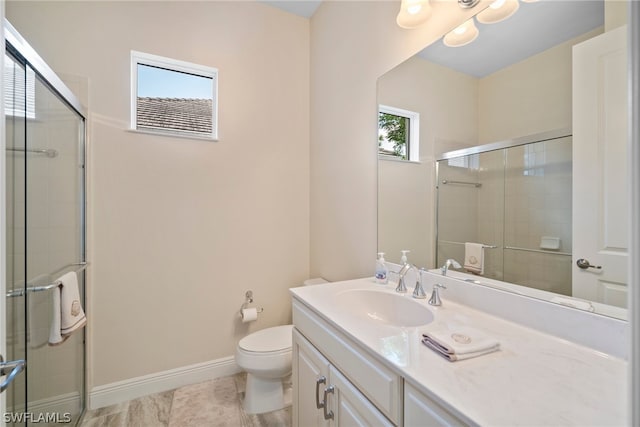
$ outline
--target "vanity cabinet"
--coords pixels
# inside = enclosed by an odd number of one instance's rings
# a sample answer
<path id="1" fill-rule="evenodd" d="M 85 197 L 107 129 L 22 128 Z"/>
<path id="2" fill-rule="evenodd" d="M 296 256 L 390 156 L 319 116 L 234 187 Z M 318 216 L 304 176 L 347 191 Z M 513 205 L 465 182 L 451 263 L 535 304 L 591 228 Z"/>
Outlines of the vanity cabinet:
<path id="1" fill-rule="evenodd" d="M 306 339 L 299 332 L 294 329 L 293 338 L 293 380 L 294 386 L 293 409 L 293 425 L 302 427 L 323 426 L 368 426 L 373 425 L 390 427 L 394 425 L 334 366 Z"/>
<path id="2" fill-rule="evenodd" d="M 293 425 L 301 427 L 360 426 L 455 426 L 474 424 L 471 422 L 464 422 L 434 400 L 406 381 L 381 359 L 376 358 L 364 349 L 352 338 L 344 334 L 305 305 L 293 299 L 293 352 L 292 356 L 293 404 Z"/>
<path id="3" fill-rule="evenodd" d="M 294 408 L 293 413 L 294 425 L 309 426 L 328 425 L 317 422 L 318 413 L 324 421 L 323 408 L 317 410 L 316 385 L 319 389 L 318 398 L 322 402 L 325 387 L 334 386 L 334 393 L 327 393 L 328 409 L 335 413 L 330 425 L 348 425 L 360 418 L 365 425 L 401 425 L 403 388 L 402 378 L 381 362 L 373 358 L 352 339 L 339 331 L 305 305 L 294 299 L 293 306 L 294 339 L 293 344 L 293 366 Z M 316 384 L 321 375 L 327 379 L 325 384 Z"/>

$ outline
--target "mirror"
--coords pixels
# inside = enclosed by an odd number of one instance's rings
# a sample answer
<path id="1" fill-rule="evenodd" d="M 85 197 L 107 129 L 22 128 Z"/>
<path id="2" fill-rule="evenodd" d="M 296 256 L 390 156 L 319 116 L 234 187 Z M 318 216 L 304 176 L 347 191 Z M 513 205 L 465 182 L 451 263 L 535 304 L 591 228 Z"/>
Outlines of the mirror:
<path id="1" fill-rule="evenodd" d="M 573 47 L 616 31 L 626 23 L 626 2 L 586 1 L 521 1 L 518 11 L 505 21 L 493 24 L 476 24 L 480 33 L 476 40 L 462 47 L 446 47 L 440 39 L 378 79 L 378 104 L 383 112 L 404 111 L 415 114 L 404 123 L 402 138 L 393 142 L 393 120 L 385 117 L 383 129 L 379 134 L 378 186 L 378 248 L 389 262 L 400 263 L 401 250 L 410 250 L 408 258 L 413 264 L 431 269 L 440 266 L 449 254 L 463 263 L 465 242 L 474 242 L 496 247 L 486 260 L 490 269 L 499 264 L 501 274 L 464 276 L 482 284 L 494 283 L 493 279 L 508 281 L 513 291 L 563 304 L 575 298 L 589 302 L 589 311 L 626 319 L 626 290 L 623 278 L 602 280 L 602 271 L 577 269 L 576 236 L 595 235 L 586 225 L 566 225 L 576 202 L 576 153 L 583 145 L 582 130 L 572 128 L 581 112 L 574 109 L 574 87 L 581 91 L 584 84 L 573 79 Z M 544 161 L 545 148 L 553 150 L 552 142 L 541 142 L 527 146 L 521 144 L 536 141 L 535 135 L 574 134 L 563 139 L 561 153 L 564 171 L 573 169 L 573 191 L 563 187 L 565 194 L 555 198 L 566 210 L 557 213 L 565 223 L 563 229 L 553 233 L 541 222 L 545 219 L 526 216 L 507 197 L 513 190 L 513 182 L 481 188 L 451 186 L 453 196 L 445 197 L 449 210 L 436 220 L 442 177 L 436 181 L 437 159 L 457 159 L 447 173 L 458 170 L 460 175 L 475 173 L 475 177 L 459 180 L 474 182 L 478 176 L 507 175 L 532 173 L 521 163 L 538 155 L 537 166 L 550 170 L 559 166 L 550 156 Z M 550 285 L 550 281 L 521 279 L 517 263 L 541 270 L 549 268 L 523 257 L 523 251 L 509 252 L 509 248 L 526 249 L 526 242 L 506 240 L 515 227 L 528 230 L 537 258 L 558 252 L 549 257 L 565 283 Z M 477 227 L 484 203 L 484 222 L 507 221 L 487 237 L 462 232 L 472 224 Z M 536 189 L 521 184 L 540 199 L 547 193 L 559 193 L 552 183 Z M 515 170 L 505 165 L 506 153 L 497 150 L 509 145 L 521 147 L 510 153 L 511 164 L 518 165 Z M 579 212 L 604 211 L 593 199 L 590 209 L 581 200 Z M 582 285 L 583 278 L 594 276 L 600 281 L 597 285 Z M 442 240 L 453 242 L 457 249 L 443 249 Z M 419 139 L 413 141 L 411 127 L 418 127 Z M 612 247 L 625 249 L 621 236 Z M 499 164 L 495 170 L 486 169 L 485 164 Z M 617 223 L 617 236 L 625 234 Z M 525 203 L 533 203 L 534 197 L 525 197 Z M 467 205 L 471 201 L 476 204 L 474 210 Z M 595 261 L 596 256 L 582 255 Z M 624 73 L 618 80 L 626 82 Z M 596 182 L 596 187 L 607 186 Z"/>

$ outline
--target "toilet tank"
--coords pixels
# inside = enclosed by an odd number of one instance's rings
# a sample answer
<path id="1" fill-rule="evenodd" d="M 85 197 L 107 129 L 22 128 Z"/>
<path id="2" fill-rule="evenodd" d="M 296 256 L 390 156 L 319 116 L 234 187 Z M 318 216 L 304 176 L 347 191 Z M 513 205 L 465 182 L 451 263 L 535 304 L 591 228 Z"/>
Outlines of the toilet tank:
<path id="1" fill-rule="evenodd" d="M 303 286 L 316 285 L 321 284 L 328 283 L 328 281 L 322 278 L 312 278 L 304 280 L 303 285 Z"/>

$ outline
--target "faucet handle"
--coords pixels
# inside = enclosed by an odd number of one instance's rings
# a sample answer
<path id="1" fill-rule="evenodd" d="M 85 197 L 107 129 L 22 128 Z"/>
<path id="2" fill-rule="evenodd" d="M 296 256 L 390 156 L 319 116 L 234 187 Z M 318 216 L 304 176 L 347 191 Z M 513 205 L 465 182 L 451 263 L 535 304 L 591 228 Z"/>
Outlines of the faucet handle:
<path id="1" fill-rule="evenodd" d="M 446 289 L 446 286 L 442 285 L 443 284 L 435 283 L 433 287 L 431 298 L 429 299 L 428 304 L 435 306 L 440 306 L 442 303 L 439 294 L 439 288 Z"/>
<path id="2" fill-rule="evenodd" d="M 413 293 L 413 298 L 420 299 L 424 299 L 426 298 L 426 294 L 423 287 L 422 282 L 422 273 L 426 272 L 426 268 L 420 268 L 417 272 L 416 282 L 415 287 Z"/>

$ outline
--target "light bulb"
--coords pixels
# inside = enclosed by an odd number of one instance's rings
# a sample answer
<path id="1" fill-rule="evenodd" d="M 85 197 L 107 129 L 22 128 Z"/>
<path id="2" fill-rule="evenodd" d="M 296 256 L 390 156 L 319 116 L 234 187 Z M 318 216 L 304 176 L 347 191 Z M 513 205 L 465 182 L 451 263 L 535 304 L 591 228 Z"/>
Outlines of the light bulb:
<path id="1" fill-rule="evenodd" d="M 418 13 L 419 13 L 422 8 L 422 5 L 418 4 L 416 5 L 408 6 L 407 11 L 410 15 L 414 15 Z"/>
<path id="2" fill-rule="evenodd" d="M 518 0 L 496 0 L 487 8 L 478 14 L 476 18 L 480 23 L 487 24 L 497 23 L 506 19 L 513 15 L 518 10 L 519 6 Z"/>
<path id="3" fill-rule="evenodd" d="M 463 46 L 472 42 L 479 36 L 479 32 L 476 26 L 475 26 L 473 18 L 472 18 L 467 21 L 450 32 L 444 36 L 443 41 L 444 44 L 449 47 L 458 47 Z"/>
<path id="4" fill-rule="evenodd" d="M 397 16 L 397 23 L 400 27 L 409 29 L 418 27 L 424 24 L 428 19 L 431 13 L 431 7 L 428 0 L 402 0 L 400 10 Z"/>

